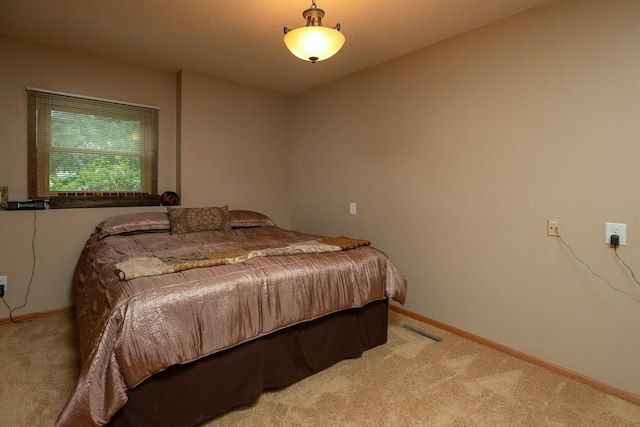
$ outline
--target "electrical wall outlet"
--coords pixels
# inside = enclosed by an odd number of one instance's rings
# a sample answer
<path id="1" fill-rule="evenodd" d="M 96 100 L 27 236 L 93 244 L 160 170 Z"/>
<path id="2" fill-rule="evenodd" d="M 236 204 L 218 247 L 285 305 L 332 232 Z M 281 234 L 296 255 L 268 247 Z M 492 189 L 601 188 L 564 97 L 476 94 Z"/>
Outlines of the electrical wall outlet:
<path id="1" fill-rule="evenodd" d="M 560 232 L 560 220 L 554 219 L 548 219 L 547 222 L 547 236 L 551 236 L 558 237 Z"/>
<path id="2" fill-rule="evenodd" d="M 611 235 L 619 235 L 619 245 L 626 245 L 626 224 L 618 223 L 606 223 L 605 231 L 606 231 L 605 239 L 605 243 L 611 244 Z"/>
<path id="3" fill-rule="evenodd" d="M 356 203 L 353 203 L 353 202 L 349 204 L 350 214 L 352 215 L 356 215 L 357 213 L 357 207 Z"/>
<path id="4" fill-rule="evenodd" d="M 2 288 L 4 292 L 2 293 L 6 293 L 7 289 L 7 276 L 0 276 L 0 288 Z"/>

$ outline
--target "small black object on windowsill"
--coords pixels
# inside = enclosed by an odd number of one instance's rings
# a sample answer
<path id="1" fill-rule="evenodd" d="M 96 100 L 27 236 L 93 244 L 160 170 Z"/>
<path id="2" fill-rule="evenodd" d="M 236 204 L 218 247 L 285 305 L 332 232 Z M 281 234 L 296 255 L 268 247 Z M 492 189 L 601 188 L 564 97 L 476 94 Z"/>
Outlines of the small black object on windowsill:
<path id="1" fill-rule="evenodd" d="M 179 205 L 179 196 L 176 192 L 170 191 L 165 191 L 161 196 L 161 202 L 162 206 L 175 206 Z"/>
<path id="2" fill-rule="evenodd" d="M 48 201 L 43 199 L 37 199 L 39 200 L 16 201 L 8 201 L 6 210 L 37 210 L 46 209 Z"/>

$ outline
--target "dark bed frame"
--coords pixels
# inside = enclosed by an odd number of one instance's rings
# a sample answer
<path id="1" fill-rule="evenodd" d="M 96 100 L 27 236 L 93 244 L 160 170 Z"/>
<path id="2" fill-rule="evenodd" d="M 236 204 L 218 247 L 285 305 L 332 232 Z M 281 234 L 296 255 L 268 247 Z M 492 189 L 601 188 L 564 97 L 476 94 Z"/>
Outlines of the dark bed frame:
<path id="1" fill-rule="evenodd" d="M 286 386 L 327 368 L 344 359 L 359 357 L 364 351 L 385 343 L 387 339 L 388 299 L 371 302 L 363 307 L 341 311 L 314 320 L 289 327 L 188 364 L 173 366 L 151 377 L 127 392 L 128 401 L 109 423 L 109 427 L 134 426 L 152 426 L 191 427 L 224 413 L 232 408 L 255 401 L 264 390 Z"/>

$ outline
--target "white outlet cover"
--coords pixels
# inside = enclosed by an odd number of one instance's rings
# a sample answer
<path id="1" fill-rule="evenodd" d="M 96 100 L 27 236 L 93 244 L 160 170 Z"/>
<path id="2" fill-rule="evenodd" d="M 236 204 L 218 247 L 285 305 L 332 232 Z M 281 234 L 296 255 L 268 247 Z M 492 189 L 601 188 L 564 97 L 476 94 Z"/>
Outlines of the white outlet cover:
<path id="1" fill-rule="evenodd" d="M 626 224 L 620 223 L 606 223 L 605 232 L 606 232 L 605 237 L 605 243 L 610 244 L 610 236 L 615 234 L 619 236 L 619 245 L 621 246 L 626 245 Z"/>

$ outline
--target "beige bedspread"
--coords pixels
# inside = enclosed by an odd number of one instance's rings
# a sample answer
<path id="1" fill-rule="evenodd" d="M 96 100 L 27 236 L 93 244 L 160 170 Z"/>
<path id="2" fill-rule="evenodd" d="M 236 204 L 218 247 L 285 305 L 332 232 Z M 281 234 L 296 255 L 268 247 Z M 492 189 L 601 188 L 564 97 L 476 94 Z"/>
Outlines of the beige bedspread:
<path id="1" fill-rule="evenodd" d="M 362 306 L 377 299 L 391 298 L 404 303 L 407 283 L 385 254 L 371 246 L 363 246 L 350 250 L 280 256 L 255 257 L 241 262 L 121 281 L 115 264 L 137 257 L 182 257 L 189 254 L 224 251 L 239 247 L 293 244 L 321 238 L 270 226 L 222 231 L 172 235 L 166 232 L 129 235 L 93 236 L 87 243 L 78 263 L 74 279 L 78 328 L 80 337 L 81 369 L 75 388 L 56 425 L 61 426 L 104 425 L 126 402 L 126 392 L 151 375 L 175 364 L 186 363 L 292 325 L 345 309 Z"/>
<path id="2" fill-rule="evenodd" d="M 135 278 L 173 273 L 195 268 L 211 267 L 220 265 L 241 263 L 256 257 L 295 255 L 305 253 L 322 253 L 353 249 L 360 246 L 370 245 L 369 241 L 351 238 L 344 236 L 333 238 L 326 238 L 302 242 L 275 244 L 233 248 L 219 251 L 205 252 L 197 252 L 180 256 L 158 257 L 133 257 L 116 264 L 121 280 L 130 280 Z"/>

